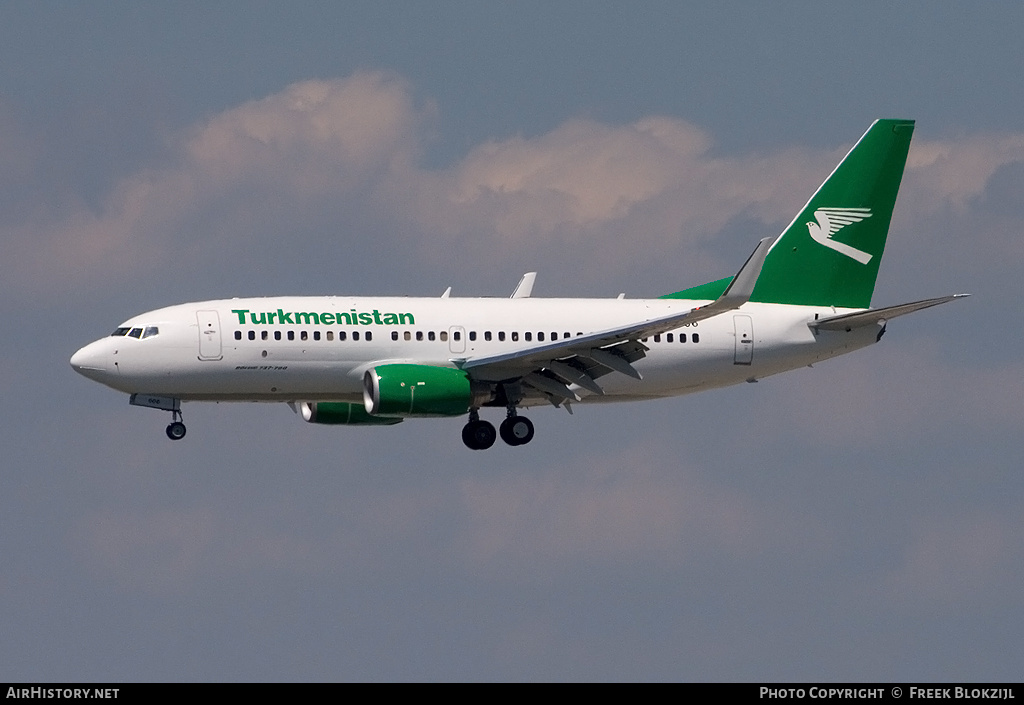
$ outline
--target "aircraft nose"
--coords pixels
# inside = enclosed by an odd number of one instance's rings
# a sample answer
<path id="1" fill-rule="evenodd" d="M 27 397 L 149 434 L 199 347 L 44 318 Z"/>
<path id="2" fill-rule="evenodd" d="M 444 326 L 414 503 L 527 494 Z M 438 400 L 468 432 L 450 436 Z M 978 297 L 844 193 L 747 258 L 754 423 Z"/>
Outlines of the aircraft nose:
<path id="1" fill-rule="evenodd" d="M 78 350 L 70 359 L 70 364 L 75 371 L 89 378 L 96 379 L 106 373 L 110 367 L 109 354 L 103 341 L 96 341 Z"/>

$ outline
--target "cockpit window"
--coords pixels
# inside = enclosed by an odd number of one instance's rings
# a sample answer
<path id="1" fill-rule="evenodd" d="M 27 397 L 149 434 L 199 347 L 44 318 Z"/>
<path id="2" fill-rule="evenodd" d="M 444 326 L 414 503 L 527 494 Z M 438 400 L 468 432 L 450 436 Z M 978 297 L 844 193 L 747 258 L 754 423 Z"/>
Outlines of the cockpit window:
<path id="1" fill-rule="evenodd" d="M 140 338 L 142 333 L 142 328 L 131 328 L 127 335 L 133 338 Z"/>
<path id="2" fill-rule="evenodd" d="M 155 336 L 159 334 L 159 328 L 155 326 L 147 326 L 144 330 L 142 336 L 143 339 L 148 338 Z"/>
<path id="3" fill-rule="evenodd" d="M 118 327 L 111 335 L 111 337 L 121 337 L 127 335 L 130 329 L 131 328 L 125 327 Z"/>

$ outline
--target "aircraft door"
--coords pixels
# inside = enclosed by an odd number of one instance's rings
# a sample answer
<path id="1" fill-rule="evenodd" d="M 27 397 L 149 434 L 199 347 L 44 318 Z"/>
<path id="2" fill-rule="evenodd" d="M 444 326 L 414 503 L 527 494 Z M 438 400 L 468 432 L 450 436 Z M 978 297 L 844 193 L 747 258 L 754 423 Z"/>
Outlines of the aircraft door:
<path id="1" fill-rule="evenodd" d="M 734 318 L 735 342 L 734 364 L 741 365 L 748 365 L 752 364 L 753 349 L 754 345 L 752 330 L 752 320 L 749 315 L 741 314 L 736 314 Z"/>
<path id="2" fill-rule="evenodd" d="M 199 360 L 220 360 L 222 356 L 222 344 L 218 312 L 214 310 L 196 311 L 198 325 L 199 345 Z"/>
<path id="3" fill-rule="evenodd" d="M 449 336 L 450 352 L 455 353 L 464 353 L 466 349 L 466 336 L 465 329 L 460 326 L 451 326 L 449 329 Z"/>

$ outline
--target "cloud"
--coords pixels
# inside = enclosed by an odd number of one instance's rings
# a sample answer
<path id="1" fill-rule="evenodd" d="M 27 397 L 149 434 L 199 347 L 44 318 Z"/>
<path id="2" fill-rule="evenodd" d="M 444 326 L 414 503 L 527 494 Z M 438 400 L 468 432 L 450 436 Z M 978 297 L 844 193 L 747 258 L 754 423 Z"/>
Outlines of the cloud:
<path id="1" fill-rule="evenodd" d="M 971 200 L 983 192 L 991 177 L 1004 165 L 1024 159 L 1024 134 L 1004 135 L 968 135 L 956 140 L 924 140 L 917 138 L 913 141 L 907 164 L 907 185 L 913 193 L 916 211 L 941 209 L 948 205 L 959 210 L 967 207 Z"/>
<path id="2" fill-rule="evenodd" d="M 544 135 L 489 140 L 446 167 L 425 168 L 421 159 L 439 115 L 431 101 L 418 101 L 406 80 L 386 72 L 361 72 L 344 79 L 302 81 L 268 97 L 232 108 L 182 132 L 166 161 L 123 178 L 95 207 L 72 195 L 53 208 L 27 207 L 21 220 L 0 229 L 10 254 L 1 265 L 5 279 L 18 291 L 44 295 L 110 285 L 110 272 L 117 271 L 117 287 L 136 286 L 186 262 L 199 269 L 259 271 L 275 264 L 294 270 L 315 262 L 360 260 L 369 271 L 385 260 L 398 272 L 450 266 L 475 277 L 481 262 L 495 261 L 535 268 L 540 258 L 564 280 L 621 272 L 623 257 L 636 269 L 691 283 L 730 272 L 749 244 L 784 225 L 847 149 L 813 151 L 795 148 L 737 157 L 716 156 L 712 135 L 679 119 L 653 116 L 617 126 L 573 118 Z M 898 225 L 946 222 L 929 257 L 952 251 L 968 259 L 1003 257 L 1020 250 L 1011 225 L 985 213 L 997 192 L 985 196 L 992 180 L 1024 158 L 1024 135 L 970 135 L 958 140 L 914 142 L 897 215 Z M 958 222 L 972 222 L 992 231 L 988 245 L 969 248 L 948 227 L 950 212 Z M 734 223 L 744 223 L 736 252 L 722 247 L 721 234 Z M 16 138 L 17 131 L 5 130 L 5 144 Z"/>

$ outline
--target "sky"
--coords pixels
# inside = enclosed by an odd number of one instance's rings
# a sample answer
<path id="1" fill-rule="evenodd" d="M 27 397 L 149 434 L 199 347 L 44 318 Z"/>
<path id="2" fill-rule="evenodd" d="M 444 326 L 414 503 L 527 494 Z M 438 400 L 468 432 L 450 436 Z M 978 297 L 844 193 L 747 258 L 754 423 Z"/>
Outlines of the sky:
<path id="1" fill-rule="evenodd" d="M 0 306 L 6 325 L 0 348 L 0 449 L 0 678 L 11 681 L 794 681 L 1017 681 L 1024 656 L 1023 334 L 1015 328 L 1024 269 L 1024 94 L 1020 90 L 1020 3 L 439 2 L 10 3 L 0 8 Z M 273 404 L 186 404 L 187 439 L 167 441 L 164 413 L 129 406 L 124 396 L 73 373 L 70 354 L 135 314 L 175 303 L 238 296 L 310 294 L 508 296 L 524 271 L 538 271 L 534 296 L 654 297 L 734 273 L 760 238 L 778 234 L 869 124 L 878 117 L 915 118 L 917 126 L 873 301 L 878 307 L 958 292 L 973 297 L 895 320 L 877 347 L 752 384 L 664 401 L 529 412 L 538 432 L 530 446 L 471 452 L 460 443 L 461 419 L 421 420 L 383 428 L 320 428 Z"/>

